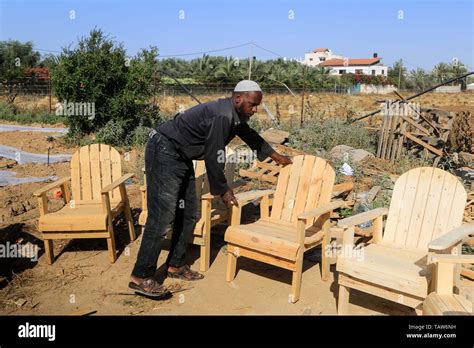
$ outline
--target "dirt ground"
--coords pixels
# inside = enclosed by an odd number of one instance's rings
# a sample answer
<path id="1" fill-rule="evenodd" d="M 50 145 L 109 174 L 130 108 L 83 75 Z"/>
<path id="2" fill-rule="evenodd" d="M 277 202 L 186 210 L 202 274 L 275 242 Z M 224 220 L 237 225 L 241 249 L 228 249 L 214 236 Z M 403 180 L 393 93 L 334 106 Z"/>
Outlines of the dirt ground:
<path id="1" fill-rule="evenodd" d="M 204 280 L 192 283 L 165 280 L 165 284 L 181 290 L 170 299 L 158 302 L 136 296 L 128 288 L 129 276 L 133 267 L 141 240 L 141 233 L 136 241 L 130 243 L 125 223 L 122 219 L 118 220 L 116 239 L 120 255 L 114 264 L 109 264 L 106 240 L 59 240 L 54 243 L 56 261 L 52 266 L 45 262 L 43 242 L 36 226 L 39 214 L 33 192 L 46 183 L 33 183 L 0 188 L 0 243 L 30 243 L 38 246 L 40 253 L 39 261 L 35 262 L 25 259 L 7 259 L 0 264 L 0 314 L 17 315 L 42 314 L 79 315 L 93 312 L 98 315 L 221 314 L 228 315 L 255 314 L 328 315 L 336 313 L 337 286 L 337 274 L 333 263 L 330 278 L 326 283 L 320 279 L 320 248 L 305 256 L 304 269 L 300 301 L 291 305 L 288 300 L 291 289 L 291 272 L 262 263 L 246 259 L 239 259 L 237 277 L 230 283 L 225 282 L 226 259 L 224 237 L 226 225 L 219 225 L 213 231 L 212 239 L 211 266 Z M 356 314 L 413 315 L 414 311 L 406 307 L 354 290 L 351 294 L 350 312 Z M 347 109 L 370 111 L 378 106 L 376 101 L 388 96 L 364 96 L 358 99 L 350 96 L 316 95 L 309 98 L 317 105 L 332 105 L 327 114 L 343 112 Z M 137 178 L 127 188 L 130 199 L 133 217 L 137 222 L 141 207 L 139 186 L 142 181 L 143 150 L 131 150 L 123 164 L 123 172 L 134 172 Z M 56 163 L 49 166 L 36 164 L 18 165 L 15 161 L 0 158 L 0 170 L 13 170 L 20 176 L 54 176 L 63 177 L 69 175 L 69 163 Z M 25 132 L 0 132 L 0 144 L 18 147 L 25 151 L 43 153 L 48 145 L 45 133 Z M 428 95 L 422 105 L 430 104 L 452 111 L 474 108 L 474 93 L 457 95 Z M 376 159 L 366 162 L 366 170 L 391 174 L 396 173 L 397 167 Z M 58 134 L 50 134 L 55 136 L 52 153 L 73 153 L 75 149 L 67 146 Z M 195 270 L 199 268 L 199 247 L 190 245 L 189 260 Z M 462 283 L 462 292 L 474 300 L 474 287 L 472 282 L 464 279 Z M 244 210 L 244 221 L 255 219 L 256 207 L 249 205 Z M 54 211 L 62 207 L 62 200 L 53 198 L 49 193 L 50 203 L 49 208 Z M 180 99 L 167 102 L 162 100 L 162 110 L 171 112 L 171 106 L 181 103 Z M 372 183 L 368 178 L 357 189 L 362 191 L 371 187 Z M 164 249 L 157 266 L 163 265 L 168 252 Z M 158 278 L 164 279 L 164 268 L 160 267 L 157 274 Z M 275 99 L 270 95 L 267 100 L 271 109 Z M 280 98 L 287 108 L 289 102 L 286 96 Z"/>

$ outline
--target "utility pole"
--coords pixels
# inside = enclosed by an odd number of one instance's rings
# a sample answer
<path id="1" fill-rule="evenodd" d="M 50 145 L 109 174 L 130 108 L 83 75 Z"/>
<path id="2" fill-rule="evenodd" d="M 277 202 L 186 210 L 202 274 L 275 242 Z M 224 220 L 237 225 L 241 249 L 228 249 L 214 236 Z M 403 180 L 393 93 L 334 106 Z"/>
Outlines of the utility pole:
<path id="1" fill-rule="evenodd" d="M 403 66 L 403 62 L 402 59 L 400 59 L 399 72 L 398 86 L 398 90 L 400 90 L 401 78 L 401 71 Z"/>
<path id="2" fill-rule="evenodd" d="M 303 128 L 304 114 L 304 106 L 305 88 L 305 80 L 306 66 L 303 66 L 303 77 L 302 75 L 303 83 L 302 95 L 301 106 L 301 113 L 300 124 L 300 128 Z"/>
<path id="3" fill-rule="evenodd" d="M 253 59 L 252 53 L 253 41 L 250 42 L 249 57 L 249 68 L 248 79 L 251 80 L 252 61 Z"/>

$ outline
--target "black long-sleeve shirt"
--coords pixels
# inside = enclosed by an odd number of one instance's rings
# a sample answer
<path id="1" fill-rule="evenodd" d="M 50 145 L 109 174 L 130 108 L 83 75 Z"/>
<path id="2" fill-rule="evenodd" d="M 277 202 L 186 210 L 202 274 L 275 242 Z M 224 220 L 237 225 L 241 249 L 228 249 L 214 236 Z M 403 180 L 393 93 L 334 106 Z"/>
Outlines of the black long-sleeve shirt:
<path id="1" fill-rule="evenodd" d="M 240 117 L 233 106 L 231 98 L 224 98 L 195 106 L 177 115 L 172 119 L 158 126 L 157 130 L 172 141 L 183 158 L 190 160 L 205 160 L 207 174 L 209 181 L 211 194 L 218 195 L 224 194 L 229 188 L 224 173 L 225 162 L 219 161 L 220 154 L 225 153 L 225 146 L 237 135 L 253 150 L 257 151 L 257 157 L 261 161 L 268 157 L 273 151 L 272 147 L 254 130 L 247 125 L 248 118 Z"/>

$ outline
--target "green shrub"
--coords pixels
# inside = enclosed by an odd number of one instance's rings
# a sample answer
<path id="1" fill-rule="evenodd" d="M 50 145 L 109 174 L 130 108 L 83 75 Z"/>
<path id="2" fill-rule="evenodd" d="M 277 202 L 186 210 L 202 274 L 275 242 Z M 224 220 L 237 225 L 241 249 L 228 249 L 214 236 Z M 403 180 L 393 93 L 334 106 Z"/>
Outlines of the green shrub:
<path id="1" fill-rule="evenodd" d="M 80 39 L 75 49 L 65 48 L 58 58 L 58 63 L 52 71 L 52 82 L 55 93 L 61 103 L 88 103 L 89 111 L 94 109 L 94 115 L 67 115 L 67 122 L 71 134 L 80 136 L 96 132 L 99 140 L 112 145 L 132 142 L 132 138 L 130 130 L 141 126 L 155 126 L 161 119 L 158 106 L 150 105 L 150 99 L 153 94 L 153 78 L 158 53 L 157 48 L 144 49 L 131 59 L 127 57 L 125 50 L 121 43 L 117 43 L 105 36 L 101 30 L 93 29 L 88 37 Z"/>
<path id="2" fill-rule="evenodd" d="M 305 124 L 303 128 L 295 130 L 290 136 L 290 146 L 294 147 L 309 153 L 315 153 L 318 149 L 322 149 L 329 152 L 334 146 L 344 144 L 355 148 L 359 148 L 374 153 L 377 142 L 377 135 L 368 131 L 359 124 L 346 124 L 343 120 L 337 119 L 329 119 L 325 120 L 314 120 Z"/>
<path id="3" fill-rule="evenodd" d="M 138 126 L 134 131 L 132 137 L 132 144 L 136 146 L 144 146 L 146 143 L 148 139 L 149 133 L 151 132 L 152 128 L 143 126 Z"/>

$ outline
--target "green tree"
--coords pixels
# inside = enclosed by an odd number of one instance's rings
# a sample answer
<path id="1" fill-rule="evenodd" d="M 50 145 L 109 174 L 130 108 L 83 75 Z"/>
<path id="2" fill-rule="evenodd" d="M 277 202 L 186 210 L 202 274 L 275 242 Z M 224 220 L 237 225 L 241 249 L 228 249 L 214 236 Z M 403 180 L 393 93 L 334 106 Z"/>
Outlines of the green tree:
<path id="1" fill-rule="evenodd" d="M 88 36 L 81 38 L 75 48 L 64 48 L 52 73 L 52 84 L 60 103 L 91 103 L 95 112 L 93 117 L 75 114 L 66 114 L 71 135 L 82 135 L 97 131 L 103 127 L 114 130 L 114 136 L 107 138 L 109 143 L 123 141 L 126 135 L 131 136 L 135 127 L 152 125 L 161 119 L 157 108 L 149 103 L 150 98 L 153 94 L 153 72 L 156 67 L 157 48 L 144 49 L 132 58 L 128 58 L 122 44 L 109 39 L 100 29 L 93 29 Z"/>
<path id="2" fill-rule="evenodd" d="M 407 70 L 405 66 L 404 67 L 403 62 L 401 59 L 395 62 L 394 62 L 393 66 L 388 68 L 388 75 L 389 79 L 395 83 L 398 87 L 399 89 L 403 89 L 407 87 L 406 85 L 407 77 Z"/>
<path id="3" fill-rule="evenodd" d="M 35 67 L 41 58 L 39 52 L 33 50 L 33 43 L 31 42 L 21 43 L 23 42 L 8 40 L 10 41 L 0 41 L 0 81 L 3 91 L 7 93 L 7 101 L 11 104 L 13 104 L 15 99 L 25 82 L 26 71 L 30 68 Z"/>

